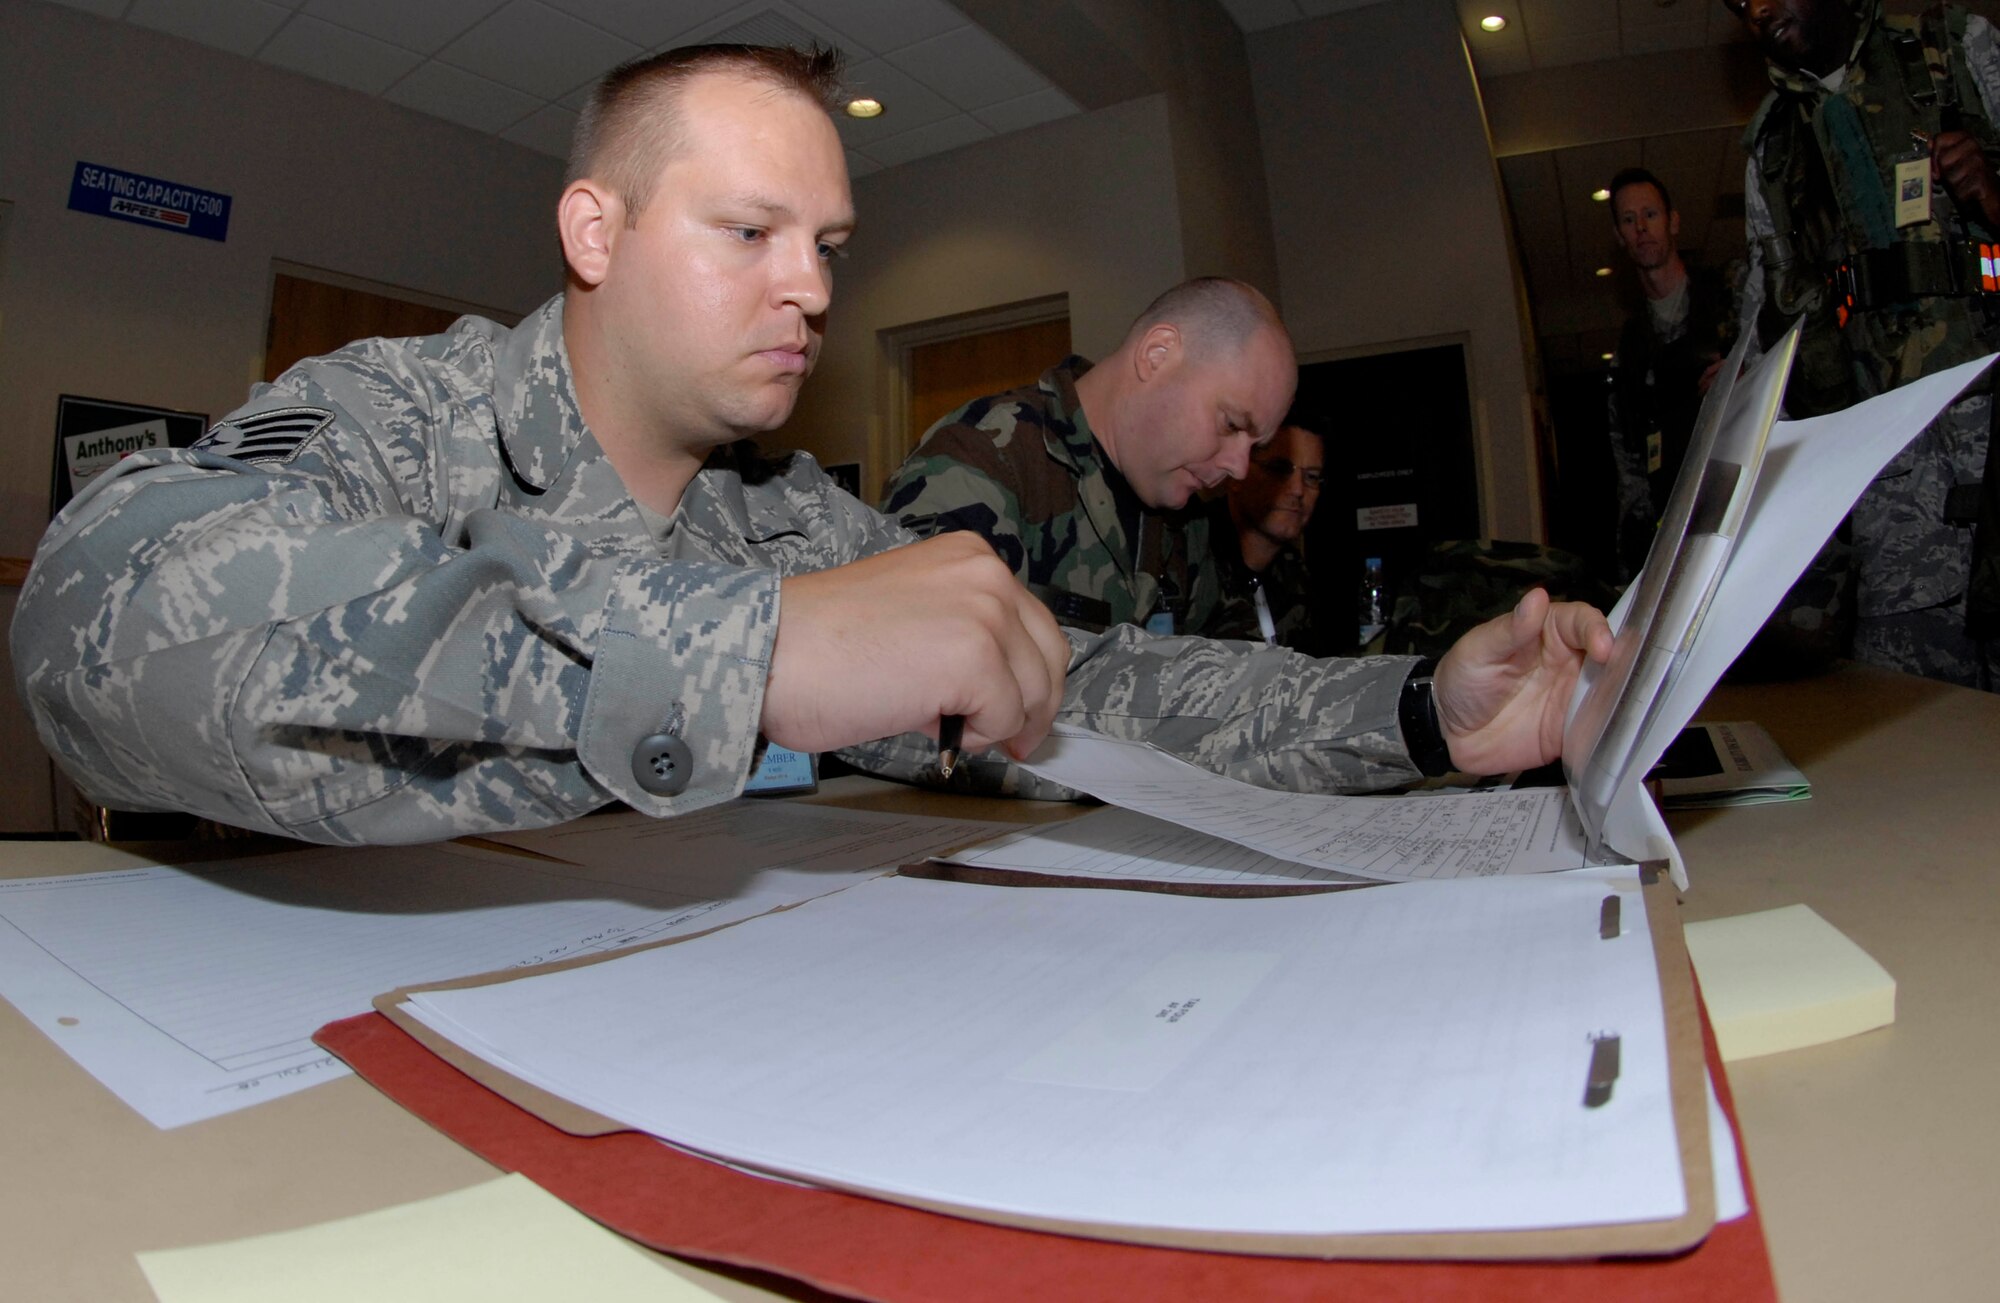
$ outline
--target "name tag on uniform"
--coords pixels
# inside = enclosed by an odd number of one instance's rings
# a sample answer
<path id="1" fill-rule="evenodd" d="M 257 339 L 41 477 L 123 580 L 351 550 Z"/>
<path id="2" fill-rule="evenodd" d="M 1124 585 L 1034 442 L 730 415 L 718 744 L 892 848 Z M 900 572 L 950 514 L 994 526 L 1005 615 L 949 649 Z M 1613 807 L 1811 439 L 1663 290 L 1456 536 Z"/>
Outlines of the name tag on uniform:
<path id="1" fill-rule="evenodd" d="M 1144 627 L 1150 633 L 1158 635 L 1172 635 L 1176 632 L 1174 614 L 1171 609 L 1163 609 L 1154 612 L 1147 620 Z"/>
<path id="2" fill-rule="evenodd" d="M 1646 444 L 1647 470 L 1649 474 L 1659 472 L 1663 465 L 1663 438 L 1660 431 L 1656 430 L 1647 435 Z"/>
<path id="3" fill-rule="evenodd" d="M 1895 221 L 1898 228 L 1920 225 L 1930 220 L 1932 207 L 1931 159 L 1927 156 L 1917 158 L 1898 162 L 1895 169 L 1895 184 L 1896 198 Z"/>

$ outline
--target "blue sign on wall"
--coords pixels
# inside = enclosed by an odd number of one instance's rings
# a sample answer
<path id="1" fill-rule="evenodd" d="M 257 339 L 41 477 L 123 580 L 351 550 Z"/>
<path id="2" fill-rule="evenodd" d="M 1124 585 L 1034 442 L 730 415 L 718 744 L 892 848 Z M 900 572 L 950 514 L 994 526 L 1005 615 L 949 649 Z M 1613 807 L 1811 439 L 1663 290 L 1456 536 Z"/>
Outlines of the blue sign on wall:
<path id="1" fill-rule="evenodd" d="M 81 161 L 76 164 L 68 206 L 72 210 L 124 220 L 217 241 L 225 241 L 231 203 L 230 196 Z"/>

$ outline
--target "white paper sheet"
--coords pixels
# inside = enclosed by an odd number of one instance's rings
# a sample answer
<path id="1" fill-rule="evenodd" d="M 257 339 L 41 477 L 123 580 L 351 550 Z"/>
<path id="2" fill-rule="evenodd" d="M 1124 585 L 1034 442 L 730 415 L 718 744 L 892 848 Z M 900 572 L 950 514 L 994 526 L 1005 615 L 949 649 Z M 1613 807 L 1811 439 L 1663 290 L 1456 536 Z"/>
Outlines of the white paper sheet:
<path id="1" fill-rule="evenodd" d="M 949 863 L 971 867 L 1080 878 L 1183 883 L 1289 885 L 1374 883 L 1374 879 L 1290 862 L 1230 841 L 1131 810 L 1109 807 L 1060 823 L 1031 827 L 940 857 Z"/>
<path id="2" fill-rule="evenodd" d="M 160 1128 L 177 1126 L 293 1092 L 348 1071 L 309 1039 L 325 1022 L 367 1011 L 374 996 L 395 987 L 607 950 L 737 920 L 852 884 L 903 861 L 994 834 L 1003 824 L 917 818 L 765 802 L 739 802 L 674 820 L 686 842 L 646 839 L 624 870 L 579 867 L 449 846 L 311 851 L 187 868 L 155 867 L 96 874 L 0 880 L 0 994 L 120 1098 Z M 824 848 L 836 815 L 850 842 L 872 844 L 813 870 L 773 868 L 787 860 L 807 861 Z"/>
<path id="3" fill-rule="evenodd" d="M 1431 882 L 1277 899 L 1217 900 L 1139 892 L 990 887 L 887 877 L 721 933 L 521 981 L 415 994 L 407 1009 L 438 1031 L 527 1081 L 646 1131 L 731 1160 L 819 1182 L 981 1208 L 1135 1226 L 1306 1233 L 1542 1227 L 1675 1217 L 1685 1206 L 1668 1091 L 1663 1016 L 1642 898 L 1626 894 L 1623 934 L 1599 939 L 1603 878 L 1546 875 Z M 1595 1109 L 1581 1103 L 1593 1034 L 1619 1033 L 1623 1068 L 1609 1103 Z M 1630 891 L 1631 869 L 1603 871 Z"/>
<path id="4" fill-rule="evenodd" d="M 1581 829 L 1563 788 L 1405 796 L 1340 796 L 1267 790 L 1198 768 L 1143 743 L 1105 737 L 1079 727 L 1060 724 L 1024 765 L 1039 774 L 1112 803 L 1297 864 L 1385 881 L 1538 873 L 1577 868 L 1587 863 Z"/>
<path id="5" fill-rule="evenodd" d="M 1991 358 L 1972 361 L 1839 412 L 1803 421 L 1779 421 L 1772 430 L 1758 486 L 1701 630 L 1634 751 L 1633 771 L 1642 774 L 1651 767 L 1762 625 L 1881 468 L 1986 369 Z M 1637 859 L 1669 858 L 1681 875 L 1681 858 L 1643 785 L 1634 781 L 1615 791 L 1605 821 L 1606 840 L 1623 854 Z M 1611 612 L 1614 630 L 1621 628 L 1631 591 Z M 1587 694 L 1595 679 L 1588 667 L 1577 691 Z"/>

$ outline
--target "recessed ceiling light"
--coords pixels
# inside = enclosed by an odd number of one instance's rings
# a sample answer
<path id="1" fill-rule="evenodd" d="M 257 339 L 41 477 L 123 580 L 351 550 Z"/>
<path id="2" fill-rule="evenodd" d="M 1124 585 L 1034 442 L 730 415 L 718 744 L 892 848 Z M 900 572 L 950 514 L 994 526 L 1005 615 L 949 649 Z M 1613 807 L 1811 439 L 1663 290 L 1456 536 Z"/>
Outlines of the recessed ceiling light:
<path id="1" fill-rule="evenodd" d="M 1600 188 L 1592 192 L 1591 198 L 1595 201 L 1600 202 L 1607 202 L 1611 196 L 1608 188 Z"/>
<path id="2" fill-rule="evenodd" d="M 1614 353 L 1610 352 L 1605 352 L 1600 355 L 1600 360 L 1607 362 L 1614 360 Z"/>
<path id="3" fill-rule="evenodd" d="M 1506 28 L 1507 21 L 1504 16 L 1495 14 L 1484 17 L 1480 21 L 1480 26 L 1485 32 L 1496 33 Z"/>
<path id="4" fill-rule="evenodd" d="M 1608 266 L 1601 266 L 1596 269 L 1594 274 L 1600 278 L 1609 277 L 1612 273 L 1612 269 Z"/>
<path id="5" fill-rule="evenodd" d="M 850 100 L 845 106 L 845 110 L 849 116 L 862 119 L 873 118 L 881 115 L 884 111 L 884 106 L 876 99 L 863 97 Z"/>

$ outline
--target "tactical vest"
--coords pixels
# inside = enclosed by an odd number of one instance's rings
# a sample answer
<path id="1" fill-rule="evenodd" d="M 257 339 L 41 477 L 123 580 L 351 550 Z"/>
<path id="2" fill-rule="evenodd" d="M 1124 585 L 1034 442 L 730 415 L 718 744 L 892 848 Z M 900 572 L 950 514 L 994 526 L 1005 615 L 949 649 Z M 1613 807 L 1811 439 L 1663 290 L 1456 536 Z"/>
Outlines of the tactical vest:
<path id="1" fill-rule="evenodd" d="M 1757 328 L 1768 345 L 1802 313 L 1808 321 L 1785 400 L 1792 416 L 1808 416 L 1838 409 L 1990 351 L 2000 339 L 1986 300 L 1999 300 L 1989 263 L 1982 288 L 1981 244 L 1992 244 L 1996 234 L 1957 207 L 1942 183 L 1933 186 L 1929 221 L 1896 227 L 1895 164 L 1926 155 L 1928 139 L 1945 130 L 1969 131 L 1990 152 L 2000 141 L 1964 64 L 1965 11 L 1939 6 L 1917 17 L 1877 17 L 1838 91 L 1809 95 L 1780 91 L 1767 98 L 1746 133 L 1746 146 L 1761 163 L 1756 178 L 1777 232 L 1761 242 L 1767 292 Z"/>

